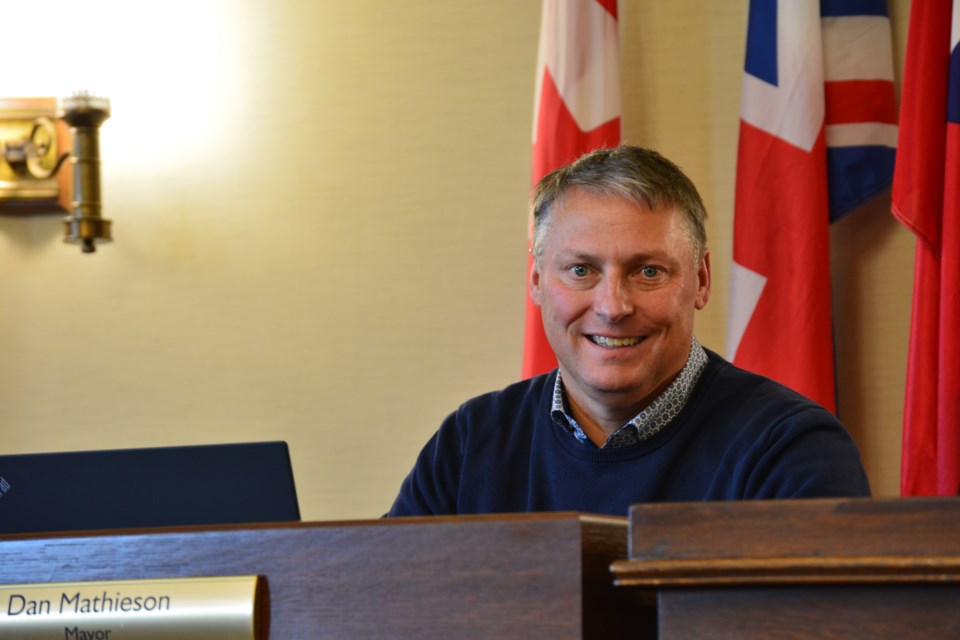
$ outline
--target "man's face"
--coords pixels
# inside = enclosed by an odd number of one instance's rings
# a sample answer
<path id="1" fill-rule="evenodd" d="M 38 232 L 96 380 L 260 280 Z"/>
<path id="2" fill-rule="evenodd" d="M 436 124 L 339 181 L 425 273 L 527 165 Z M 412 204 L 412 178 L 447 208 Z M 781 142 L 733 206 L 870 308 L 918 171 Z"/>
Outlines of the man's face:
<path id="1" fill-rule="evenodd" d="M 641 408 L 654 399 L 681 370 L 689 355 L 695 311 L 704 307 L 709 297 L 710 279 L 708 254 L 695 264 L 693 242 L 684 231 L 682 213 L 673 207 L 652 211 L 621 198 L 602 195 L 580 188 L 572 188 L 553 211 L 551 225 L 543 242 L 539 264 L 531 272 L 531 298 L 541 309 L 546 336 L 557 356 L 567 392 L 575 403 L 583 406 L 586 398 L 612 407 Z"/>

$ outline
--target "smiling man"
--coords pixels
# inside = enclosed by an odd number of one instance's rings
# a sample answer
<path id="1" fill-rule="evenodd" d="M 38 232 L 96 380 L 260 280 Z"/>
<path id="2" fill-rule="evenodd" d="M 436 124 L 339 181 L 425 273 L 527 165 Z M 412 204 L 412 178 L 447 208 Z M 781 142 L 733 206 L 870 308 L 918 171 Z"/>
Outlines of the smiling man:
<path id="1" fill-rule="evenodd" d="M 630 505 L 641 502 L 870 495 L 857 447 L 839 421 L 827 410 L 771 380 L 740 370 L 700 345 L 693 334 L 695 313 L 708 303 L 711 283 L 703 204 L 692 182 L 672 163 L 651 150 L 627 146 L 591 153 L 543 178 L 533 197 L 534 235 L 530 293 L 541 310 L 546 336 L 558 359 L 558 370 L 470 400 L 447 418 L 419 456 L 390 511 L 389 516 L 565 510 L 625 515 Z"/>

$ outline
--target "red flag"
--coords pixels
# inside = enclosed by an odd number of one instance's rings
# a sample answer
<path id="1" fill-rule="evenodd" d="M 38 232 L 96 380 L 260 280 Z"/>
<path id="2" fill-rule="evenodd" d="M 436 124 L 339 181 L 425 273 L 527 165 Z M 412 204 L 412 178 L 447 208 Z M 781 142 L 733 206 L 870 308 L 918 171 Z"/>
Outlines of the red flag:
<path id="1" fill-rule="evenodd" d="M 901 107 L 899 149 L 892 194 L 894 215 L 917 236 L 914 287 L 905 405 L 901 477 L 902 495 L 956 495 L 960 489 L 960 442 L 957 437 L 960 430 L 960 51 L 957 46 L 960 24 L 960 2 L 912 2 Z"/>
<path id="2" fill-rule="evenodd" d="M 620 141 L 619 45 L 616 0 L 544 0 L 543 6 L 536 80 L 536 91 L 533 135 L 532 178 L 534 185 L 546 174 L 597 148 L 616 146 Z M 556 359 L 545 337 L 539 310 L 532 302 L 528 292 L 522 373 L 523 377 L 530 377 L 554 369 Z M 528 260 L 528 276 L 532 261 Z"/>
<path id="3" fill-rule="evenodd" d="M 834 411 L 836 406 L 829 257 L 829 223 L 890 186 L 896 134 L 890 27 L 884 0 L 867 0 L 860 2 L 751 0 L 750 4 L 737 171 L 728 353 L 735 364 L 775 379 Z"/>

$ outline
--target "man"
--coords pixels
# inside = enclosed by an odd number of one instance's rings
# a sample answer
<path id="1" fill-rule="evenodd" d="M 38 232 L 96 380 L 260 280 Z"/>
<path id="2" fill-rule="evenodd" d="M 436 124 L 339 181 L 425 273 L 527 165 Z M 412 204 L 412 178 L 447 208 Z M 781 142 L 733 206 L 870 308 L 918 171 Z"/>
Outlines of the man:
<path id="1" fill-rule="evenodd" d="M 646 502 L 870 495 L 856 445 L 837 419 L 824 408 L 770 380 L 739 369 L 701 346 L 693 335 L 694 316 L 709 300 L 711 277 L 705 229 L 706 212 L 694 185 L 674 164 L 652 151 L 631 146 L 593 152 L 543 178 L 533 195 L 534 263 L 530 277 L 531 297 L 541 310 L 546 335 L 559 361 L 558 370 L 467 401 L 447 419 L 424 448 L 391 509 L 389 516 L 565 510 L 624 515 L 631 504 Z"/>

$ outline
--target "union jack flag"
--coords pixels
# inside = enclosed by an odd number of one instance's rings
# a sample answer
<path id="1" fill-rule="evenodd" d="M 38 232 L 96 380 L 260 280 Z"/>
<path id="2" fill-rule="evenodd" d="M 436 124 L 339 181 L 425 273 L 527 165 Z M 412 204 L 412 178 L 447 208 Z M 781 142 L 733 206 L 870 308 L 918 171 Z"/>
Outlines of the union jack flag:
<path id="1" fill-rule="evenodd" d="M 743 82 L 736 190 L 728 354 L 735 364 L 774 378 L 835 412 L 836 404 L 829 257 L 829 223 L 861 205 L 891 185 L 897 136 L 890 24 L 884 0 L 751 0 Z"/>

